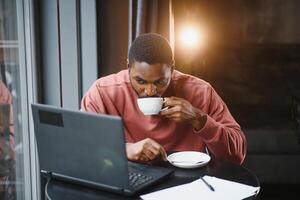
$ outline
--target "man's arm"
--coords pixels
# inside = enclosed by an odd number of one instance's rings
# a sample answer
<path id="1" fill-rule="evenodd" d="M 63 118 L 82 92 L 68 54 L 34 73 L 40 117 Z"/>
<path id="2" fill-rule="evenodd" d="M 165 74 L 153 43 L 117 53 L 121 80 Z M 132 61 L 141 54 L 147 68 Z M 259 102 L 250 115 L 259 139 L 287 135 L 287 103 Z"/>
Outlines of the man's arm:
<path id="1" fill-rule="evenodd" d="M 105 104 L 104 106 L 103 100 L 100 93 L 100 88 L 97 84 L 97 82 L 95 82 L 90 88 L 87 92 L 83 97 L 81 101 L 81 111 L 89 112 L 100 113 L 106 114 Z"/>
<path id="2" fill-rule="evenodd" d="M 187 123 L 191 124 L 194 128 L 195 134 L 199 134 L 202 138 L 209 150 L 215 157 L 232 161 L 241 164 L 245 157 L 246 151 L 246 140 L 243 132 L 238 124 L 234 119 L 230 113 L 226 105 L 214 90 L 210 88 L 211 90 L 209 99 L 207 101 L 209 108 L 207 113 L 205 113 L 201 110 L 193 106 L 187 101 L 183 99 L 175 97 L 166 98 L 165 106 L 170 108 L 165 110 L 160 113 L 163 117 L 164 116 L 173 121 L 180 123 Z"/>
<path id="3" fill-rule="evenodd" d="M 166 158 L 166 153 L 163 147 L 152 139 L 147 138 L 147 139 L 142 140 L 135 143 L 126 143 L 126 152 L 128 160 L 143 162 L 147 162 L 155 159 L 159 157 L 165 160 Z M 92 86 L 84 96 L 81 102 L 81 111 L 90 112 L 100 113 L 105 114 L 113 114 L 109 112 L 112 111 L 117 114 L 114 107 L 113 102 L 103 94 L 101 94 L 101 87 L 95 83 Z"/>
<path id="4" fill-rule="evenodd" d="M 210 152 L 218 158 L 221 158 L 232 161 L 236 163 L 241 164 L 245 158 L 247 149 L 245 136 L 239 125 L 235 120 L 228 109 L 226 105 L 220 97 L 212 87 L 211 89 L 211 93 L 209 113 L 207 115 L 207 121 L 204 126 L 201 130 L 195 130 L 196 133 L 201 135 L 208 148 Z"/>

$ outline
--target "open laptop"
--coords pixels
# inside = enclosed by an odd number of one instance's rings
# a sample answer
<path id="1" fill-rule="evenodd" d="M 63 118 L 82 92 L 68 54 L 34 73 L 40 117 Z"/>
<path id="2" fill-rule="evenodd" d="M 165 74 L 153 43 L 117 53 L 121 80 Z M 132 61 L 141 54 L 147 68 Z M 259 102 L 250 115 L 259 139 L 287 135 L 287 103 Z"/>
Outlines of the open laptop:
<path id="1" fill-rule="evenodd" d="M 136 163 L 128 162 L 126 155 L 125 144 L 122 119 L 118 116 L 90 113 L 65 109 L 58 107 L 40 104 L 32 104 L 32 109 L 40 169 L 42 174 L 46 174 L 54 178 L 70 182 L 84 185 L 129 196 L 137 194 L 147 187 L 165 179 L 173 174 L 173 170 L 167 168 Z"/>

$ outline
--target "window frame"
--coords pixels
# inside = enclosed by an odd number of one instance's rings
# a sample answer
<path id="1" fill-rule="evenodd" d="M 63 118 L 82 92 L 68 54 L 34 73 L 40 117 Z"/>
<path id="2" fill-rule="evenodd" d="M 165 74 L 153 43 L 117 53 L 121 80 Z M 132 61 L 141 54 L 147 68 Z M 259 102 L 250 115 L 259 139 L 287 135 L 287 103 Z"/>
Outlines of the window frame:
<path id="1" fill-rule="evenodd" d="M 36 102 L 37 98 L 36 56 L 36 47 L 34 14 L 34 4 L 35 0 L 16 0 L 17 18 L 17 27 L 19 46 L 19 63 L 20 87 L 20 101 L 22 117 L 22 125 L 21 127 L 23 143 L 23 163 L 19 163 L 25 168 L 16 171 L 16 175 L 20 174 L 24 176 L 24 194 L 17 194 L 17 199 L 25 197 L 25 200 L 36 199 L 40 199 L 40 183 L 37 157 L 37 152 L 34 135 L 34 132 L 30 102 Z"/>

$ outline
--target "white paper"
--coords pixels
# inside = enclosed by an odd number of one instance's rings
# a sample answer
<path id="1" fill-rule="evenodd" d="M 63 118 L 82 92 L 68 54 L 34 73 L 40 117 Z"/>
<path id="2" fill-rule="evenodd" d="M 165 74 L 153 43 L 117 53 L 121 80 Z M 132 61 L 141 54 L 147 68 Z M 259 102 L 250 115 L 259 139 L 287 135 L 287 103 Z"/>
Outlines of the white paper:
<path id="1" fill-rule="evenodd" d="M 209 176 L 202 177 L 211 185 L 212 185 L 215 191 L 211 191 L 207 185 L 200 179 L 197 180 L 190 183 L 177 186 L 158 191 L 147 194 L 141 195 L 141 198 L 145 200 L 170 200 L 168 199 L 177 200 L 214 200 L 218 199 L 227 200 L 240 200 L 253 195 L 259 192 L 259 187 L 255 187 L 239 183 L 218 178 Z"/>

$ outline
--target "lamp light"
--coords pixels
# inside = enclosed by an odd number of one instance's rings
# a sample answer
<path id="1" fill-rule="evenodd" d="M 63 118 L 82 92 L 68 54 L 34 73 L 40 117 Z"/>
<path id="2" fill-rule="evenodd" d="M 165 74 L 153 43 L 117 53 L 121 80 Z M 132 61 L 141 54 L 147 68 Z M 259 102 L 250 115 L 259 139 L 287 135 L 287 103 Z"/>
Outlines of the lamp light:
<path id="1" fill-rule="evenodd" d="M 183 47 L 188 48 L 201 48 L 203 45 L 204 41 L 204 37 L 202 32 L 198 28 L 191 26 L 187 26 L 183 28 L 181 34 L 180 34 Z"/>

